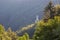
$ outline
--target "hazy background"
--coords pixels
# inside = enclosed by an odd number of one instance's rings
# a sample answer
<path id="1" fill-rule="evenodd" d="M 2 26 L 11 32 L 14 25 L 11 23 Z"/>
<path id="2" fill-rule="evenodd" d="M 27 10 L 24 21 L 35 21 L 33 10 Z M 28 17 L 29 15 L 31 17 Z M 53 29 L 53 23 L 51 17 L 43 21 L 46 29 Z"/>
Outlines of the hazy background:
<path id="1" fill-rule="evenodd" d="M 39 19 L 41 19 L 43 15 L 43 11 L 46 5 L 48 4 L 49 0 L 0 0 L 0 24 L 3 24 L 4 25 L 6 29 L 10 26 L 14 31 L 18 29 L 20 26 L 20 28 L 24 26 L 29 24 L 34 23 L 36 15 L 39 15 Z M 55 5 L 57 2 L 56 0 L 53 1 Z M 60 3 L 60 0 L 59 1 Z"/>

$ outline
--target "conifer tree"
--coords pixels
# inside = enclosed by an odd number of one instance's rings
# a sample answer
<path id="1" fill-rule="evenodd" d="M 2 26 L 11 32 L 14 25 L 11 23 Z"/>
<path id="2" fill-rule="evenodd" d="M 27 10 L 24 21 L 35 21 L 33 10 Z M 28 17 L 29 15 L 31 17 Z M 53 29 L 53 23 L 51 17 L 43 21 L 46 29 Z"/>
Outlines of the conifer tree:
<path id="1" fill-rule="evenodd" d="M 7 31 L 8 36 L 13 40 L 16 40 L 17 38 L 17 34 L 11 30 L 10 26 Z"/>
<path id="2" fill-rule="evenodd" d="M 55 14 L 55 9 L 53 4 L 51 0 L 48 5 L 46 7 L 44 11 L 44 21 L 47 21 L 49 19 L 53 19 Z"/>

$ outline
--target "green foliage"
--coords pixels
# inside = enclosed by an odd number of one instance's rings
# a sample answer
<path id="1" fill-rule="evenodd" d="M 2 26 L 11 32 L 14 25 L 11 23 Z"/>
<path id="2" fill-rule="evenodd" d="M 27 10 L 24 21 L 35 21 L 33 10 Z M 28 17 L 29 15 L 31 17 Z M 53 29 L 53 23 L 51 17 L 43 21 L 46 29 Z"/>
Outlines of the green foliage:
<path id="1" fill-rule="evenodd" d="M 29 36 L 26 32 L 23 36 L 17 38 L 19 39 L 16 40 L 29 40 Z"/>
<path id="2" fill-rule="evenodd" d="M 17 34 L 11 30 L 10 26 L 7 31 L 8 38 L 9 36 L 12 40 L 16 40 L 17 38 Z"/>
<path id="3" fill-rule="evenodd" d="M 18 37 L 17 40 L 22 40 L 24 38 L 22 37 Z"/>
<path id="4" fill-rule="evenodd" d="M 58 18 L 57 16 L 53 19 L 49 19 L 47 22 L 41 21 L 38 23 L 37 22 L 36 30 L 34 36 L 34 40 L 60 40 L 60 15 Z"/>
<path id="5" fill-rule="evenodd" d="M 6 32 L 4 28 L 1 24 L 0 26 L 0 40 L 29 40 L 29 35 L 26 33 L 22 36 L 19 37 L 17 34 L 18 33 L 13 32 L 10 27 L 9 27 L 7 31 Z"/>
<path id="6" fill-rule="evenodd" d="M 44 20 L 41 20 L 41 21 L 37 23 L 36 28 L 33 39 L 36 40 L 60 40 L 60 5 L 54 6 L 53 7 L 51 0 L 50 2 L 46 8 L 45 9 L 45 13 L 44 18 L 45 16 Z"/>
<path id="7" fill-rule="evenodd" d="M 26 40 L 29 40 L 29 36 L 26 32 L 25 34 Z"/>
<path id="8" fill-rule="evenodd" d="M 5 30 L 3 26 L 3 25 L 0 24 L 0 33 L 3 33 Z"/>
<path id="9" fill-rule="evenodd" d="M 4 26 L 0 24 L 0 40 L 29 40 L 29 35 L 26 33 L 22 36 L 19 37 L 16 32 L 13 32 L 10 27 L 9 27 L 7 31 L 6 32 Z"/>
<path id="10" fill-rule="evenodd" d="M 10 36 L 9 38 L 6 31 L 5 30 L 4 26 L 0 24 L 0 40 L 11 40 Z"/>

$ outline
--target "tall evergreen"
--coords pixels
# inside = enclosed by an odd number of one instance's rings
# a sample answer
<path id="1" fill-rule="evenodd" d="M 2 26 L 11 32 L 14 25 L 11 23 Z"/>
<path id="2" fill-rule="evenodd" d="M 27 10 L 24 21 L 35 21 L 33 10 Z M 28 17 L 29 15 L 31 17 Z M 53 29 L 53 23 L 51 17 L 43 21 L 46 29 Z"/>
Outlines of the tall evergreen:
<path id="1" fill-rule="evenodd" d="M 55 9 L 53 4 L 51 0 L 48 5 L 45 7 L 44 14 L 44 21 L 47 21 L 49 19 L 53 19 L 54 17 Z"/>

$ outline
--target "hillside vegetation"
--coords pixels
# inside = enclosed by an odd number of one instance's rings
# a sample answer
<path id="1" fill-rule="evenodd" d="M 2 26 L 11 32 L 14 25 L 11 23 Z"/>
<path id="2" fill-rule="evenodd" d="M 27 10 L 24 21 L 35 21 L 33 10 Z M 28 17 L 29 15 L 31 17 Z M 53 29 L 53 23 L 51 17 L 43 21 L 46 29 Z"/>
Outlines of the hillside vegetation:
<path id="1" fill-rule="evenodd" d="M 41 20 L 36 23 L 35 30 L 34 34 L 32 39 L 30 39 L 29 34 L 25 33 L 25 34 L 21 36 L 17 35 L 17 33 L 11 30 L 10 26 L 8 29 L 9 30 L 5 30 L 4 26 L 0 24 L 0 40 L 60 40 L 60 5 L 55 5 L 57 6 L 52 5 L 52 4 L 51 0 L 49 3 L 45 8 L 44 12 L 44 16 Z M 27 30 L 31 28 L 30 26 L 31 26 L 30 24 L 29 26 L 22 29 L 27 29 Z M 19 32 L 19 31 L 18 30 L 18 32 Z"/>

